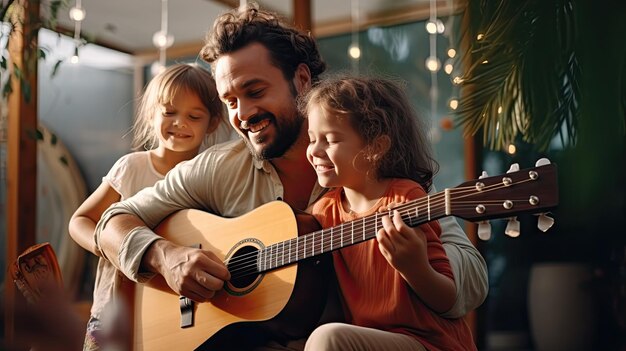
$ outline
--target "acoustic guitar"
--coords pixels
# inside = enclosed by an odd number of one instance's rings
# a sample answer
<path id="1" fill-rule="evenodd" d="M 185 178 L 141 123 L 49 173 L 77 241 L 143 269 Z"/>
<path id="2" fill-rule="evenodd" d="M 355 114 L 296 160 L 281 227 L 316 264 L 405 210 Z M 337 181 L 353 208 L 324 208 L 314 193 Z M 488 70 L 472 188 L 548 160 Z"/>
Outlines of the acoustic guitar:
<path id="1" fill-rule="evenodd" d="M 135 297 L 133 350 L 147 350 L 240 349 L 237 343 L 269 335 L 273 337 L 297 337 L 305 335 L 315 327 L 325 303 L 325 285 L 329 279 L 325 276 L 331 267 L 330 252 L 374 238 L 381 225 L 381 217 L 390 213 L 379 213 L 333 227 L 310 232 L 300 226 L 293 211 L 285 202 L 273 201 L 237 218 L 223 218 L 198 210 L 181 210 L 166 218 L 154 231 L 167 239 L 181 245 L 190 246 L 199 245 L 202 249 L 214 251 L 226 264 L 232 277 L 209 303 L 195 303 L 174 293 L 159 275 L 148 284 L 137 284 Z M 457 186 L 395 207 L 408 225 L 415 226 L 447 216 L 454 216 L 471 221 L 485 221 L 490 219 L 512 217 L 524 213 L 545 213 L 558 205 L 557 168 L 552 163 L 497 176 L 468 181 Z"/>

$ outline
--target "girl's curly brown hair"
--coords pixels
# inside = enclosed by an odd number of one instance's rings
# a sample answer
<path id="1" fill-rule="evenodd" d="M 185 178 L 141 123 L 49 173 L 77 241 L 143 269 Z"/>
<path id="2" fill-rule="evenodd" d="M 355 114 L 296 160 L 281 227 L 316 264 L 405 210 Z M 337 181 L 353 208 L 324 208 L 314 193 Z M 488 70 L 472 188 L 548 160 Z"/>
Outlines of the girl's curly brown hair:
<path id="1" fill-rule="evenodd" d="M 380 137 L 386 137 L 391 141 L 385 154 L 376 154 L 366 155 L 374 165 L 375 175 L 378 179 L 387 178 L 408 178 L 420 184 L 427 192 L 431 188 L 433 175 L 438 171 L 438 165 L 432 156 L 431 146 L 426 134 L 427 129 L 424 122 L 418 115 L 401 85 L 391 79 L 374 77 L 355 77 L 342 75 L 325 79 L 312 88 L 299 102 L 299 111 L 306 116 L 310 107 L 315 105 L 331 113 L 326 115 L 338 118 L 347 118 L 352 126 L 362 137 L 366 145 L 370 146 Z M 365 150 L 366 154 L 370 148 L 366 146 Z"/>

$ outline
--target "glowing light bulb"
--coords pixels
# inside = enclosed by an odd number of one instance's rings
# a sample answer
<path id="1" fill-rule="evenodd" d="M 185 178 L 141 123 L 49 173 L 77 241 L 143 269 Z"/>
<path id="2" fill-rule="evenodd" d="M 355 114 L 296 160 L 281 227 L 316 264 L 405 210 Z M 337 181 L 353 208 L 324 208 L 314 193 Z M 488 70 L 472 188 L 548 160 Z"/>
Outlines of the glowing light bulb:
<path id="1" fill-rule="evenodd" d="M 433 34 L 437 33 L 437 25 L 436 23 L 432 21 L 428 21 L 425 26 L 426 26 L 426 31 L 431 34 Z"/>
<path id="2" fill-rule="evenodd" d="M 70 58 L 70 60 L 69 60 L 71 64 L 78 64 L 79 62 L 79 58 L 78 47 L 75 47 L 74 53 L 73 54 Z"/>
<path id="3" fill-rule="evenodd" d="M 516 146 L 514 144 L 510 144 L 507 149 L 507 152 L 512 155 L 516 153 Z"/>
<path id="4" fill-rule="evenodd" d="M 451 63 L 447 63 L 446 65 L 445 63 L 444 70 L 447 74 L 451 74 L 453 70 L 453 65 Z"/>
<path id="5" fill-rule="evenodd" d="M 451 49 L 448 49 L 447 53 L 450 58 L 454 58 L 456 55 L 456 50 L 453 48 L 449 48 Z"/>
<path id="6" fill-rule="evenodd" d="M 349 56 L 354 59 L 359 59 L 361 55 L 361 51 L 358 45 L 354 44 L 349 47 L 348 52 Z"/>
<path id="7" fill-rule="evenodd" d="M 477 40 L 479 41 L 483 39 L 484 39 L 484 34 L 481 33 L 477 35 Z"/>
<path id="8" fill-rule="evenodd" d="M 456 110 L 458 107 L 459 101 L 456 99 L 451 99 L 449 102 L 449 107 L 454 110 Z"/>
<path id="9" fill-rule="evenodd" d="M 427 58 L 425 64 L 427 69 L 432 72 L 437 72 L 440 68 L 441 64 L 437 57 L 432 57 L 432 56 Z"/>
<path id="10" fill-rule="evenodd" d="M 83 20 L 86 16 L 86 11 L 83 9 L 79 7 L 72 7 L 69 11 L 69 17 L 74 21 L 79 22 Z"/>
<path id="11" fill-rule="evenodd" d="M 167 48 L 171 46 L 174 42 L 174 38 L 173 35 L 171 35 L 163 31 L 157 31 L 153 36 L 153 43 L 156 47 L 160 49 L 163 48 Z"/>
<path id="12" fill-rule="evenodd" d="M 436 25 L 436 27 L 437 33 L 441 34 L 444 33 L 445 29 L 445 26 L 443 22 L 439 19 L 437 19 L 435 23 Z"/>
<path id="13" fill-rule="evenodd" d="M 152 64 L 150 67 L 150 71 L 152 76 L 155 76 L 165 70 L 165 66 L 163 66 L 160 62 L 156 61 L 152 63 Z"/>

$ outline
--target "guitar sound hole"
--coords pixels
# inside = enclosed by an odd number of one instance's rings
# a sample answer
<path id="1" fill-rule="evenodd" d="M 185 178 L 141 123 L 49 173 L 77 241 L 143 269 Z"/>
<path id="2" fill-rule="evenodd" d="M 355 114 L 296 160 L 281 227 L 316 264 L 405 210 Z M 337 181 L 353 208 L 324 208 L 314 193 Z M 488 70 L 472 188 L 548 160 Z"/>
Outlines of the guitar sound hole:
<path id="1" fill-rule="evenodd" d="M 258 276 L 259 275 L 257 263 L 257 258 L 258 248 L 251 246 L 243 246 L 236 251 L 228 262 L 227 266 L 231 274 L 230 284 L 237 289 L 242 289 L 254 283 Z"/>

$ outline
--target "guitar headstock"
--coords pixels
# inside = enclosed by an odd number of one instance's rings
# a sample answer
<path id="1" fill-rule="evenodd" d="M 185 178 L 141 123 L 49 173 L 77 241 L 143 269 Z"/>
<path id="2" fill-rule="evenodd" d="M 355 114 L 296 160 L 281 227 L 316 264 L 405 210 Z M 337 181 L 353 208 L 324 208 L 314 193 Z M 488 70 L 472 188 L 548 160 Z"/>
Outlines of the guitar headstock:
<path id="1" fill-rule="evenodd" d="M 471 221 L 482 221 L 490 219 L 512 217 L 525 213 L 545 213 L 558 205 L 557 167 L 553 164 L 544 164 L 536 167 L 513 171 L 502 175 L 481 178 L 465 182 L 454 188 L 446 189 L 448 193 L 449 214 Z"/>

